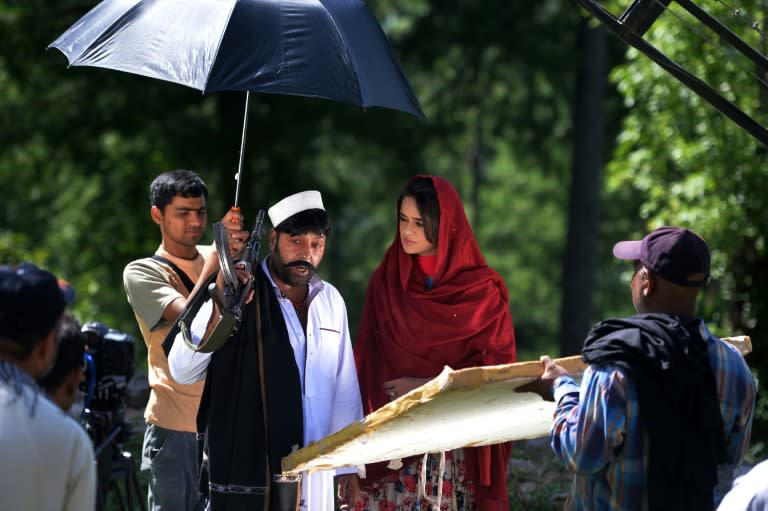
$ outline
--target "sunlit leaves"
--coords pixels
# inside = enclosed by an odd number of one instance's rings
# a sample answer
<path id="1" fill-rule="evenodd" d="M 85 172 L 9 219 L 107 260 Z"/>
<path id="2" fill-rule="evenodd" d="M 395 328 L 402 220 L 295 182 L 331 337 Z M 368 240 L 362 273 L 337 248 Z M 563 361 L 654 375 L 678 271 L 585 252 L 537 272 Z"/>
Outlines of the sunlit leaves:
<path id="1" fill-rule="evenodd" d="M 768 150 L 746 132 L 639 52 L 629 49 L 626 63 L 613 71 L 611 78 L 623 96 L 629 110 L 617 140 L 617 149 L 608 168 L 607 189 L 613 194 L 630 187 L 645 199 L 638 212 L 647 228 L 668 224 L 687 225 L 707 239 L 713 251 L 712 271 L 715 281 L 706 292 L 701 304 L 702 311 L 723 336 L 746 330 L 761 338 L 768 334 L 765 318 L 768 311 L 765 295 L 767 254 L 765 239 L 768 226 L 765 198 L 768 187 Z M 765 77 L 756 72 L 754 65 L 696 22 L 673 2 L 647 35 L 647 40 L 752 117 L 763 127 L 768 127 Z M 721 2 L 707 2 L 706 7 L 710 13 L 751 44 L 765 53 L 765 40 L 758 37 L 751 24 L 765 19 L 764 2 L 745 0 L 738 3 L 741 13 L 735 14 Z M 764 354 L 762 359 L 752 357 L 753 362 L 768 367 Z"/>

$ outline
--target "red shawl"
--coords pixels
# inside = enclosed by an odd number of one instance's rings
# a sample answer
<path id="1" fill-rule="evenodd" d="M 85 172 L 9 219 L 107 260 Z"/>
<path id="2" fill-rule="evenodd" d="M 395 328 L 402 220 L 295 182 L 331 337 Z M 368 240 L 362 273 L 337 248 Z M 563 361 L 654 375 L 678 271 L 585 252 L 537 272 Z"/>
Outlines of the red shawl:
<path id="1" fill-rule="evenodd" d="M 400 377 L 436 377 L 446 365 L 453 369 L 510 363 L 516 361 L 516 348 L 507 290 L 501 276 L 487 265 L 480 251 L 464 212 L 458 193 L 447 180 L 435 176 L 425 176 L 431 178 L 436 189 L 440 208 L 440 219 L 437 257 L 431 290 L 425 290 L 423 275 L 411 256 L 404 252 L 397 232 L 381 263 L 371 276 L 354 349 L 365 413 L 370 413 L 390 401 L 381 388 L 383 382 Z M 499 509 L 507 509 L 506 465 L 510 450 L 509 443 L 466 450 L 467 478 L 475 481 L 479 508 L 488 511 L 496 509 L 491 501 L 501 501 Z"/>

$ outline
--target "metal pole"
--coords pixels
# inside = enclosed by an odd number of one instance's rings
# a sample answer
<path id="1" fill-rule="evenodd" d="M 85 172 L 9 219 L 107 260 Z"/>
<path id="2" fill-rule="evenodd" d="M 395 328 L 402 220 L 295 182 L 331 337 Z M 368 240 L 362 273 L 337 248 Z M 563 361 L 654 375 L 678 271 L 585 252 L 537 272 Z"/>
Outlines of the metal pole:
<path id="1" fill-rule="evenodd" d="M 242 173 L 246 138 L 247 131 L 250 91 L 246 91 L 245 109 L 244 110 L 242 134 L 238 170 L 235 177 L 236 181 L 236 188 L 233 208 L 238 209 Z"/>
<path id="2" fill-rule="evenodd" d="M 697 77 L 669 58 L 617 19 L 613 15 L 594 0 L 574 0 L 593 15 L 618 37 L 644 54 L 719 111 L 730 119 L 764 145 L 768 146 L 768 130 Z"/>
<path id="3" fill-rule="evenodd" d="M 676 0 L 678 4 L 684 8 L 695 17 L 729 43 L 744 55 L 751 60 L 763 71 L 768 71 L 768 59 L 739 37 L 728 28 L 722 24 L 693 2 L 689 0 Z"/>

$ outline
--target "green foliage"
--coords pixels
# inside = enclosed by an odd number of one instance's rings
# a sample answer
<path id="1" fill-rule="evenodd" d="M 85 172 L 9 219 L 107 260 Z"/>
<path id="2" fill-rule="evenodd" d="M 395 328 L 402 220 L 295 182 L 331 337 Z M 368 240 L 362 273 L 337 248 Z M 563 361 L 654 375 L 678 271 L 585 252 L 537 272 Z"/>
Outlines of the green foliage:
<path id="1" fill-rule="evenodd" d="M 557 349 L 553 316 L 560 302 L 560 259 L 552 256 L 562 253 L 565 236 L 565 224 L 564 215 L 567 192 L 555 176 L 537 174 L 523 163 L 516 162 L 508 148 L 500 144 L 496 159 L 483 179 L 483 190 L 477 209 L 473 213 L 473 224 L 478 240 L 489 264 L 501 274 L 509 289 L 511 306 L 517 339 L 519 360 L 535 360 L 544 353 L 555 353 Z M 526 219 L 522 223 L 514 219 Z M 545 280 L 543 274 L 549 275 Z"/>
<path id="2" fill-rule="evenodd" d="M 542 286 L 537 275 L 557 276 L 557 258 L 562 250 L 562 178 L 568 165 L 569 79 L 573 33 L 568 24 L 578 12 L 560 9 L 555 1 L 541 6 L 495 2 L 483 6 L 461 1 L 439 2 L 382 1 L 371 4 L 391 37 L 430 120 L 427 126 L 400 112 L 369 110 L 306 98 L 259 95 L 252 97 L 241 196 L 246 221 L 287 193 L 314 186 L 322 190 L 336 228 L 321 272 L 347 296 L 353 332 L 360 312 L 367 280 L 393 236 L 393 203 L 404 180 L 417 173 L 441 174 L 454 181 L 464 198 L 487 258 L 508 280 L 521 347 L 535 339 L 554 339 L 558 327 L 551 319 L 560 299 L 555 278 Z M 158 172 L 183 166 L 198 171 L 210 185 L 211 222 L 223 215 L 231 202 L 239 145 L 244 95 L 230 92 L 203 97 L 198 92 L 173 84 L 113 71 L 86 67 L 68 69 L 61 53 L 43 49 L 96 2 L 61 2 L 43 18 L 36 3 L 5 5 L 1 16 L 3 46 L 15 49 L 0 60 L 0 130 L 6 143 L 0 159 L 0 184 L 5 199 L 0 207 L 4 230 L 2 260 L 33 259 L 70 281 L 78 292 L 74 310 L 83 321 L 99 320 L 140 337 L 122 289 L 121 270 L 130 260 L 152 253 L 159 240 L 158 231 L 148 218 L 147 185 Z M 545 227 L 549 234 L 539 243 L 525 243 L 526 237 Z M 540 30 L 556 33 L 557 42 L 539 35 Z M 494 25 L 486 22 L 491 11 L 500 17 Z"/>
<path id="3" fill-rule="evenodd" d="M 643 201 L 637 212 L 640 231 L 666 224 L 688 225 L 707 240 L 713 251 L 713 284 L 704 292 L 700 309 L 719 335 L 750 334 L 755 342 L 755 351 L 746 360 L 761 373 L 768 371 L 768 355 L 760 342 L 767 338 L 765 286 L 768 282 L 765 233 L 768 229 L 768 216 L 763 206 L 768 168 L 766 149 L 753 138 L 638 52 L 630 50 L 626 63 L 614 69 L 611 77 L 622 94 L 628 112 L 618 137 L 615 155 L 608 167 L 607 188 L 609 195 L 626 194 L 628 189 Z M 703 40 L 692 28 L 691 18 L 674 3 L 653 26 L 647 37 L 657 48 L 687 68 L 763 125 L 768 124 L 764 83 L 757 80 L 751 64 L 711 36 Z M 764 50 L 765 42 L 751 26 L 764 15 L 764 2 L 747 1 L 740 4 L 741 12 L 738 16 L 717 1 L 710 12 L 750 43 Z M 765 413 L 765 385 L 761 384 L 761 396 L 754 437 L 765 439 L 768 431 Z"/>

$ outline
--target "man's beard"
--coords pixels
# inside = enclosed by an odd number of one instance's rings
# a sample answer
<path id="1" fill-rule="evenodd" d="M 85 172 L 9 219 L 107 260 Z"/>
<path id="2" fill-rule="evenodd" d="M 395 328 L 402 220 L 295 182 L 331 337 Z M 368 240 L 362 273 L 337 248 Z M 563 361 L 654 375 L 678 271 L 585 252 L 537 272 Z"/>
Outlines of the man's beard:
<path id="1" fill-rule="evenodd" d="M 274 251 L 270 258 L 271 264 L 271 269 L 280 280 L 292 287 L 297 287 L 303 285 L 307 285 L 316 272 L 316 268 L 309 262 L 302 260 L 294 260 L 285 264 L 276 245 Z M 294 267 L 304 267 L 309 271 L 304 275 L 295 275 L 291 273 L 290 269 Z"/>

